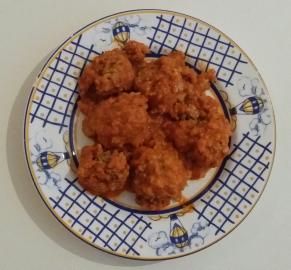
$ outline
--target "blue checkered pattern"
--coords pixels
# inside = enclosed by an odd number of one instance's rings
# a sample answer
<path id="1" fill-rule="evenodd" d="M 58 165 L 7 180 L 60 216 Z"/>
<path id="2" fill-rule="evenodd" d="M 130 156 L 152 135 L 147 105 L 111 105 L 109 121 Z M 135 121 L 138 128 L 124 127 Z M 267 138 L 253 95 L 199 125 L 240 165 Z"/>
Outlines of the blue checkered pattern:
<path id="1" fill-rule="evenodd" d="M 196 206 L 196 210 L 199 214 L 198 219 L 202 218 L 208 221 L 210 225 L 214 226 L 216 229 L 216 234 L 221 233 L 225 233 L 225 226 L 235 223 L 235 219 L 240 217 L 252 205 L 260 190 L 259 186 L 264 182 L 266 178 L 265 174 L 268 169 L 270 164 L 269 160 L 271 153 L 271 142 L 264 144 L 260 143 L 261 138 L 260 136 L 255 139 L 252 138 L 249 133 L 245 133 L 239 143 L 235 144 L 230 156 L 222 172 L 218 177 L 216 182 L 208 192 L 203 197 Z"/>
<path id="2" fill-rule="evenodd" d="M 166 54 L 174 50 L 183 51 L 187 57 L 187 63 L 197 70 L 200 70 L 199 62 L 204 63 L 205 69 L 212 68 L 216 70 L 217 79 L 226 85 L 224 86 L 233 85 L 234 75 L 242 73 L 238 69 L 240 64 L 247 64 L 247 61 L 242 59 L 242 54 L 235 49 L 233 45 L 220 34 L 213 30 L 202 25 L 190 19 L 182 18 L 175 16 L 159 15 L 161 16 L 157 16 L 157 26 L 153 27 L 154 31 L 153 36 L 149 38 L 150 42 L 151 53 L 159 55 Z"/>
<path id="3" fill-rule="evenodd" d="M 50 65 L 47 71 L 42 77 L 34 95 L 32 102 L 32 108 L 30 114 L 30 121 L 31 123 L 37 120 L 41 122 L 42 127 L 44 127 L 48 124 L 52 125 L 58 128 L 60 134 L 64 127 L 68 127 L 74 104 L 77 98 L 77 80 L 86 64 L 95 56 L 100 54 L 94 50 L 93 44 L 89 47 L 82 43 L 82 35 L 80 35 L 60 52 Z"/>
<path id="4" fill-rule="evenodd" d="M 147 241 L 143 236 L 148 229 L 151 229 L 151 223 L 144 220 L 142 215 L 137 215 L 137 214 L 125 211 L 110 205 L 100 197 L 91 196 L 79 186 L 76 179 L 71 180 L 65 177 L 65 185 L 60 192 L 60 196 L 56 199 L 49 197 L 53 207 L 62 219 L 68 222 L 69 225 L 83 236 L 94 244 L 118 252 L 131 255 L 140 255 L 136 248 L 141 246 Z"/>

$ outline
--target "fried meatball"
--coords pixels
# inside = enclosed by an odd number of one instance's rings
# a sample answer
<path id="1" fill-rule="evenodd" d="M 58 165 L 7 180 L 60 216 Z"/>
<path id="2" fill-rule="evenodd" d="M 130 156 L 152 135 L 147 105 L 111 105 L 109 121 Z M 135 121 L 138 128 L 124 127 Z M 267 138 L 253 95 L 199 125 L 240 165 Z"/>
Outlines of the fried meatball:
<path id="1" fill-rule="evenodd" d="M 190 120 L 183 120 L 174 122 L 170 121 L 166 122 L 164 126 L 167 137 L 170 141 L 172 141 L 177 150 L 183 154 L 187 164 L 193 167 L 192 172 L 192 178 L 200 178 L 210 168 L 219 166 L 224 157 L 229 153 L 229 140 L 231 133 L 231 128 L 230 124 L 225 117 L 219 104 L 218 101 L 211 97 L 205 95 L 205 97 L 200 100 L 201 106 L 201 113 L 202 117 L 198 121 Z"/>
<path id="2" fill-rule="evenodd" d="M 124 188 L 126 184 L 129 173 L 129 165 L 127 164 L 127 160 L 124 153 L 120 152 L 116 150 L 110 151 L 104 151 L 101 145 L 99 144 L 92 146 L 85 146 L 82 150 L 80 158 L 80 162 L 77 173 L 78 177 L 78 182 L 86 189 L 91 193 L 95 195 L 106 196 L 111 196 L 118 195 Z"/>
<path id="3" fill-rule="evenodd" d="M 149 106 L 152 113 L 161 114 L 169 114 L 174 120 L 179 120 L 188 118 L 195 119 L 199 116 L 199 111 L 196 106 L 195 102 L 197 93 L 205 90 L 209 88 L 209 78 L 211 75 L 207 73 L 199 75 L 192 69 L 185 65 L 185 55 L 180 52 L 173 52 L 167 56 L 164 56 L 154 61 L 144 64 L 138 71 L 135 81 L 135 89 L 139 91 L 149 98 Z"/>
<path id="4" fill-rule="evenodd" d="M 122 50 L 118 49 L 113 49 L 115 50 L 105 52 L 101 55 L 94 58 L 91 64 L 86 67 L 84 71 L 79 80 L 79 92 L 81 97 L 86 96 L 87 92 L 92 88 L 96 91 L 98 95 L 105 96 L 120 92 L 129 90 L 133 84 L 134 78 L 134 71 L 133 67 L 126 54 Z"/>
<path id="5" fill-rule="evenodd" d="M 140 146 L 150 136 L 150 118 L 147 112 L 147 98 L 138 93 L 123 93 L 116 97 L 112 97 L 105 100 L 96 105 L 92 113 L 85 118 L 83 124 L 83 130 L 86 135 L 94 139 L 105 147 L 108 148 L 122 148 L 128 145 L 135 147 Z"/>
<path id="6" fill-rule="evenodd" d="M 157 209 L 161 209 L 167 206 L 171 200 L 177 200 L 181 199 L 181 192 L 185 186 L 190 175 L 184 166 L 182 161 L 181 161 L 177 152 L 172 146 L 165 144 L 157 144 L 153 147 L 142 147 L 138 149 L 132 162 L 132 166 L 134 171 L 131 186 L 132 190 L 136 193 L 136 202 L 144 208 L 153 210 Z"/>
<path id="7" fill-rule="evenodd" d="M 135 82 L 135 88 L 149 98 L 149 103 L 151 111 L 155 113 L 167 113 L 172 114 L 173 106 L 180 100 L 184 100 L 185 96 L 183 89 L 183 81 L 180 72 L 181 67 L 175 65 L 176 61 L 171 58 L 167 56 L 148 63 L 143 66 L 139 71 L 136 77 Z"/>

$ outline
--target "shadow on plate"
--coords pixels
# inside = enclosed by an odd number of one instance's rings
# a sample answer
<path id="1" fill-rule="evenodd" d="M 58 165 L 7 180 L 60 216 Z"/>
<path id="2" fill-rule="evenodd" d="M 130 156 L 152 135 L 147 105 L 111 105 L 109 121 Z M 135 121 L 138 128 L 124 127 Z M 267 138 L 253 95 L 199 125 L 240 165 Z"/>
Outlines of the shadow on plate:
<path id="1" fill-rule="evenodd" d="M 152 264 L 157 262 L 131 260 L 124 258 L 114 256 L 101 251 L 87 244 L 71 234 L 68 230 L 61 226 L 49 211 L 37 193 L 27 167 L 23 147 L 23 133 L 24 115 L 27 99 L 36 77 L 48 58 L 48 56 L 40 61 L 24 82 L 20 89 L 12 108 L 9 119 L 9 125 L 8 125 L 6 149 L 7 153 L 7 160 L 11 178 L 16 192 L 19 199 L 27 213 L 34 222 L 46 235 L 60 246 L 74 254 L 94 262 L 115 266 L 139 266 Z"/>

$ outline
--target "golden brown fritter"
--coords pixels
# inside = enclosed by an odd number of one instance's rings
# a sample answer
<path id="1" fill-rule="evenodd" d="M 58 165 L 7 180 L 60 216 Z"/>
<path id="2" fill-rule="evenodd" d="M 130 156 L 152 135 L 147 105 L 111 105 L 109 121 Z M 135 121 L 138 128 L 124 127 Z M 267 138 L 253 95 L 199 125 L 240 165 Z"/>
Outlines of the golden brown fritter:
<path id="1" fill-rule="evenodd" d="M 195 179 L 202 177 L 208 169 L 219 166 L 223 159 L 229 153 L 229 140 L 231 133 L 230 123 L 227 121 L 217 100 L 212 97 L 205 95 L 201 95 L 199 99 L 200 118 L 198 121 L 190 120 L 184 120 L 173 122 L 169 121 L 164 124 L 168 139 L 173 142 L 174 146 L 184 155 L 184 158 L 192 168 L 192 177 Z"/>
<path id="2" fill-rule="evenodd" d="M 79 80 L 79 92 L 81 97 L 86 95 L 88 90 L 93 87 L 100 96 L 106 96 L 128 90 L 130 89 L 133 83 L 134 79 L 134 71 L 133 67 L 126 54 L 122 50 L 118 49 L 114 49 L 94 58 L 91 64 L 88 65 L 85 69 Z"/>
<path id="3" fill-rule="evenodd" d="M 178 52 L 173 52 L 156 60 L 146 61 L 144 56 L 150 51 L 145 45 L 131 40 L 121 49 L 115 49 L 95 58 L 91 64 L 87 66 L 79 81 L 80 100 L 78 104 L 80 110 L 84 113 L 83 130 L 85 134 L 93 139 L 96 145 L 83 148 L 78 172 L 79 180 L 82 186 L 94 194 L 105 196 L 115 195 L 123 190 L 128 189 L 136 194 L 136 201 L 144 209 L 158 210 L 166 207 L 173 200 L 181 202 L 183 190 L 189 178 L 196 179 L 203 177 L 210 168 L 218 167 L 229 151 L 229 139 L 231 135 L 231 129 L 218 100 L 207 90 L 211 88 L 210 82 L 215 79 L 214 71 L 203 72 L 199 74 L 185 64 L 185 54 Z"/>
<path id="4" fill-rule="evenodd" d="M 86 189 L 91 193 L 95 195 L 108 196 L 113 196 L 118 194 L 124 190 L 127 180 L 129 173 L 129 168 L 126 157 L 123 153 L 116 150 L 110 151 L 104 151 L 102 146 L 99 144 L 91 146 L 85 146 L 82 150 L 80 158 L 80 162 L 78 170 L 78 182 Z"/>
<path id="5" fill-rule="evenodd" d="M 213 75 L 212 73 L 199 75 L 192 69 L 185 65 L 185 55 L 182 53 L 177 51 L 143 65 L 139 70 L 135 79 L 135 88 L 149 98 L 149 106 L 152 113 L 159 114 L 169 114 L 173 119 L 178 120 L 188 118 L 194 119 L 199 116 L 199 112 L 196 107 L 195 100 L 197 94 L 209 88 L 209 78 Z"/>
<path id="6" fill-rule="evenodd" d="M 157 144 L 153 147 L 142 147 L 137 150 L 132 161 L 132 165 L 134 169 L 134 176 L 131 184 L 131 188 L 136 194 L 136 200 L 143 208 L 155 210 L 164 208 L 169 204 L 171 200 L 175 200 L 179 201 L 181 198 L 181 192 L 184 188 L 190 175 L 180 159 L 176 150 L 171 145 L 165 144 Z"/>
<path id="7" fill-rule="evenodd" d="M 117 148 L 122 149 L 123 147 L 130 146 L 137 147 L 143 144 L 150 134 L 150 118 L 147 112 L 147 98 L 138 93 L 123 93 L 116 97 L 111 97 L 99 103 L 94 109 L 91 114 L 86 117 L 83 123 L 83 130 L 86 135 L 95 139 L 99 143 L 108 149 Z"/>

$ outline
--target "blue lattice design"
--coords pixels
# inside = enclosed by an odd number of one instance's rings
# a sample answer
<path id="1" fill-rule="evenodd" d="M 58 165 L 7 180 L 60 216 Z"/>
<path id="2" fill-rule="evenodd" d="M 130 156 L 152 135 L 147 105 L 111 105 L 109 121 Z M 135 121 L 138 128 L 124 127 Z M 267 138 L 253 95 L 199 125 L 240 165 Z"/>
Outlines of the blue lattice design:
<path id="1" fill-rule="evenodd" d="M 268 169 L 270 164 L 269 159 L 269 155 L 272 153 L 270 149 L 271 145 L 271 141 L 265 145 L 260 142 L 261 136 L 254 139 L 247 132 L 243 137 L 238 144 L 234 144 L 234 147 L 221 173 L 218 177 L 216 183 L 200 201 L 201 203 L 196 210 L 199 214 L 198 218 L 205 218 L 210 224 L 216 228 L 215 235 L 220 232 L 225 233 L 224 227 L 230 223 L 235 224 L 234 220 L 244 214 L 245 208 L 247 208 L 253 204 L 255 198 L 261 189 L 257 188 L 256 186 L 265 181 L 264 172 Z"/>
<path id="2" fill-rule="evenodd" d="M 205 62 L 205 70 L 212 68 L 216 70 L 217 79 L 226 84 L 224 86 L 233 85 L 232 81 L 235 74 L 242 74 L 238 69 L 239 64 L 246 64 L 247 62 L 242 59 L 242 54 L 236 51 L 231 43 L 223 38 L 220 34 L 210 28 L 205 29 L 205 27 L 198 23 L 192 20 L 175 16 L 168 16 L 162 15 L 157 16 L 158 22 L 156 27 L 153 27 L 154 31 L 153 36 L 149 38 L 150 42 L 151 53 L 159 55 L 166 54 L 176 49 L 184 52 L 187 58 L 188 63 L 197 70 L 199 70 L 199 62 Z"/>
<path id="3" fill-rule="evenodd" d="M 45 73 L 36 89 L 32 102 L 32 107 L 30 115 L 31 117 L 31 123 L 37 120 L 42 121 L 42 127 L 44 127 L 48 124 L 58 127 L 60 134 L 64 127 L 68 127 L 74 104 L 77 98 L 77 80 L 86 65 L 95 56 L 100 54 L 93 49 L 93 44 L 89 47 L 81 43 L 82 39 L 82 34 L 77 39 L 73 41 L 59 53 L 50 65 Z"/>
<path id="4" fill-rule="evenodd" d="M 142 215 L 137 215 L 137 214 L 121 210 L 109 204 L 99 197 L 91 196 L 82 188 L 77 184 L 77 179 L 72 180 L 65 178 L 66 183 L 64 188 L 60 192 L 60 197 L 56 199 L 50 197 L 53 207 L 63 220 L 69 220 L 69 223 L 72 229 L 77 230 L 84 237 L 93 243 L 113 251 L 123 252 L 123 254 L 140 255 L 136 248 L 147 241 L 143 236 L 147 229 L 151 229 L 151 223 L 144 220 Z"/>

